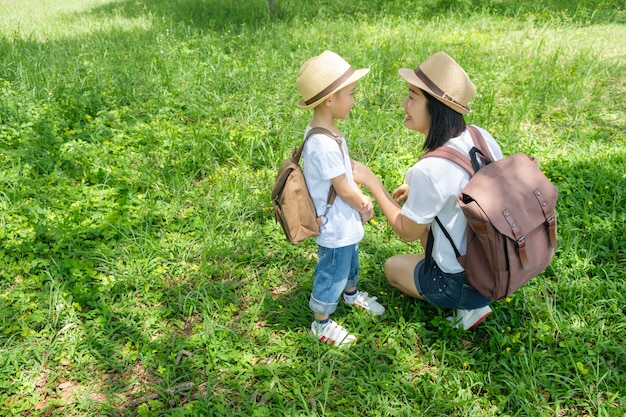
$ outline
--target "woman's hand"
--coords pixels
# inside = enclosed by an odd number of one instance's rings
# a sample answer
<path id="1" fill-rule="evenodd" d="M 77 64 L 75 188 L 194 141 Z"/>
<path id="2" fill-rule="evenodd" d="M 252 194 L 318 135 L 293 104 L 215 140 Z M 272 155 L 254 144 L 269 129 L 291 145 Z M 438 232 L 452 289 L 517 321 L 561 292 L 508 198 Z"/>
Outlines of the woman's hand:
<path id="1" fill-rule="evenodd" d="M 370 169 L 363 164 L 358 161 L 352 160 L 352 168 L 354 181 L 358 184 L 364 185 L 365 187 L 370 188 L 367 184 L 373 180 L 371 179 L 376 179 L 376 177 Z"/>
<path id="2" fill-rule="evenodd" d="M 404 204 L 406 201 L 408 197 L 409 191 L 409 185 L 405 183 L 400 186 L 395 190 L 393 191 L 392 196 L 399 204 Z"/>

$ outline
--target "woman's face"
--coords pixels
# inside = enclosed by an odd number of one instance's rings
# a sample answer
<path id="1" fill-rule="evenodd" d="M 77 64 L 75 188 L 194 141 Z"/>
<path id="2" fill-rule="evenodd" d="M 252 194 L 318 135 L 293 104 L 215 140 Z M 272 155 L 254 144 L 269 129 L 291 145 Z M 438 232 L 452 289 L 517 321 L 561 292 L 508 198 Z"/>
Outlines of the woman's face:
<path id="1" fill-rule="evenodd" d="M 403 107 L 406 114 L 405 122 L 406 128 L 417 131 L 427 135 L 429 131 L 431 118 L 427 106 L 427 99 L 421 89 L 420 89 L 410 84 L 408 86 L 409 89 L 408 96 L 403 103 Z"/>

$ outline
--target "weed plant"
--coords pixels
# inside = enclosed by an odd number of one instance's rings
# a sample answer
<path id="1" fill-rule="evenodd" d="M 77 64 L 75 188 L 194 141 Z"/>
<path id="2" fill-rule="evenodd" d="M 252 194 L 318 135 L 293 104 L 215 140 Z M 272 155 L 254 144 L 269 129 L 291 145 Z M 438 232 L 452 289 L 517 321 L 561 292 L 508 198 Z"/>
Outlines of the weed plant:
<path id="1" fill-rule="evenodd" d="M 200 415 L 231 416 L 623 416 L 626 412 L 626 237 L 626 111 L 626 10 L 622 1 L 567 1 L 371 0 L 317 1 L 211 0 L 26 0 L 0 2 L 0 416 Z M 365 161 L 392 190 L 421 153 L 421 138 L 404 128 L 401 105 L 407 86 L 396 74 L 399 67 L 414 67 L 437 50 L 445 50 L 464 66 L 478 88 L 467 121 L 490 129 L 508 155 L 522 150 L 535 157 L 558 188 L 559 247 L 552 265 L 540 276 L 494 307 L 494 314 L 474 332 L 452 330 L 445 318 L 450 312 L 403 296 L 387 284 L 381 266 L 390 255 L 423 250 L 398 240 L 379 212 L 361 244 L 362 289 L 378 296 L 389 310 L 379 320 L 341 305 L 334 317 L 359 336 L 358 344 L 345 351 L 317 343 L 306 332 L 312 316 L 307 306 L 315 257 L 315 244 L 288 245 L 274 221 L 269 196 L 278 164 L 301 139 L 310 114 L 297 108 L 296 73 L 302 62 L 325 49 L 337 51 L 356 67 L 372 68 L 357 88 L 357 102 L 348 120 L 341 123 L 355 159 Z"/>

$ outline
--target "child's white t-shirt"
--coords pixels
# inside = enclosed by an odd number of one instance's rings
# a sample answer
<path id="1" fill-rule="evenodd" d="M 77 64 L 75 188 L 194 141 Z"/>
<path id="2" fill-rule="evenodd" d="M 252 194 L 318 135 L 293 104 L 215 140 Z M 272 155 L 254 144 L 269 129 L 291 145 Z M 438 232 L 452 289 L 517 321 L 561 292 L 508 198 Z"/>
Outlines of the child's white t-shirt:
<path id="1" fill-rule="evenodd" d="M 448 273 L 456 273 L 464 271 L 462 267 L 458 262 L 454 250 L 448 240 L 434 220 L 437 216 L 450 235 L 460 253 L 465 255 L 466 249 L 466 228 L 467 222 L 457 202 L 457 197 L 469 180 L 469 174 L 455 163 L 446 159 L 438 157 L 431 157 L 419 161 L 406 172 L 405 181 L 410 187 L 409 194 L 401 212 L 406 217 L 419 224 L 430 224 L 433 232 L 434 240 L 432 255 L 434 260 L 442 271 Z M 451 146 L 467 155 L 473 146 L 472 137 L 466 129 L 460 137 L 449 139 L 444 146 Z M 502 159 L 502 153 L 499 146 L 490 134 L 480 127 L 479 129 L 493 155 L 496 160 Z"/>
<path id="2" fill-rule="evenodd" d="M 303 161 L 305 179 L 317 211 L 318 216 L 323 214 L 326 209 L 328 192 L 332 184 L 331 179 L 345 174 L 350 185 L 355 188 L 349 154 L 345 138 L 341 142 L 343 157 L 337 142 L 325 134 L 314 134 L 309 137 L 303 151 Z M 364 229 L 358 212 L 338 196 L 327 214 L 328 222 L 320 229 L 320 235 L 315 238 L 315 242 L 321 246 L 329 248 L 337 248 L 355 244 L 361 241 L 364 235 Z M 310 125 L 306 130 L 305 135 L 310 129 Z"/>

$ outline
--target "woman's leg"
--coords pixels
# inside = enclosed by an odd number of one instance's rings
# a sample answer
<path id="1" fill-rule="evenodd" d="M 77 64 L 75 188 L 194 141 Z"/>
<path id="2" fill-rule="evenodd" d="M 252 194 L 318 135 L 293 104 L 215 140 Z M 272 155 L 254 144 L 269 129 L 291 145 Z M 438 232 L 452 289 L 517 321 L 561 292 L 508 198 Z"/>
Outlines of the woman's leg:
<path id="1" fill-rule="evenodd" d="M 390 258 L 385 262 L 385 273 L 388 281 L 391 285 L 405 294 L 418 299 L 424 299 L 416 288 L 414 275 L 417 264 L 424 258 L 424 254 L 404 254 L 402 255 L 397 255 Z"/>
<path id="2" fill-rule="evenodd" d="M 423 300 L 422 296 L 417 289 L 414 276 L 416 265 L 426 256 L 423 254 L 406 254 L 404 255 L 399 255 L 389 258 L 385 263 L 385 271 L 388 282 L 394 287 L 398 289 L 405 294 L 418 299 Z M 429 230 L 427 227 L 423 234 L 418 239 L 425 251 Z"/>

